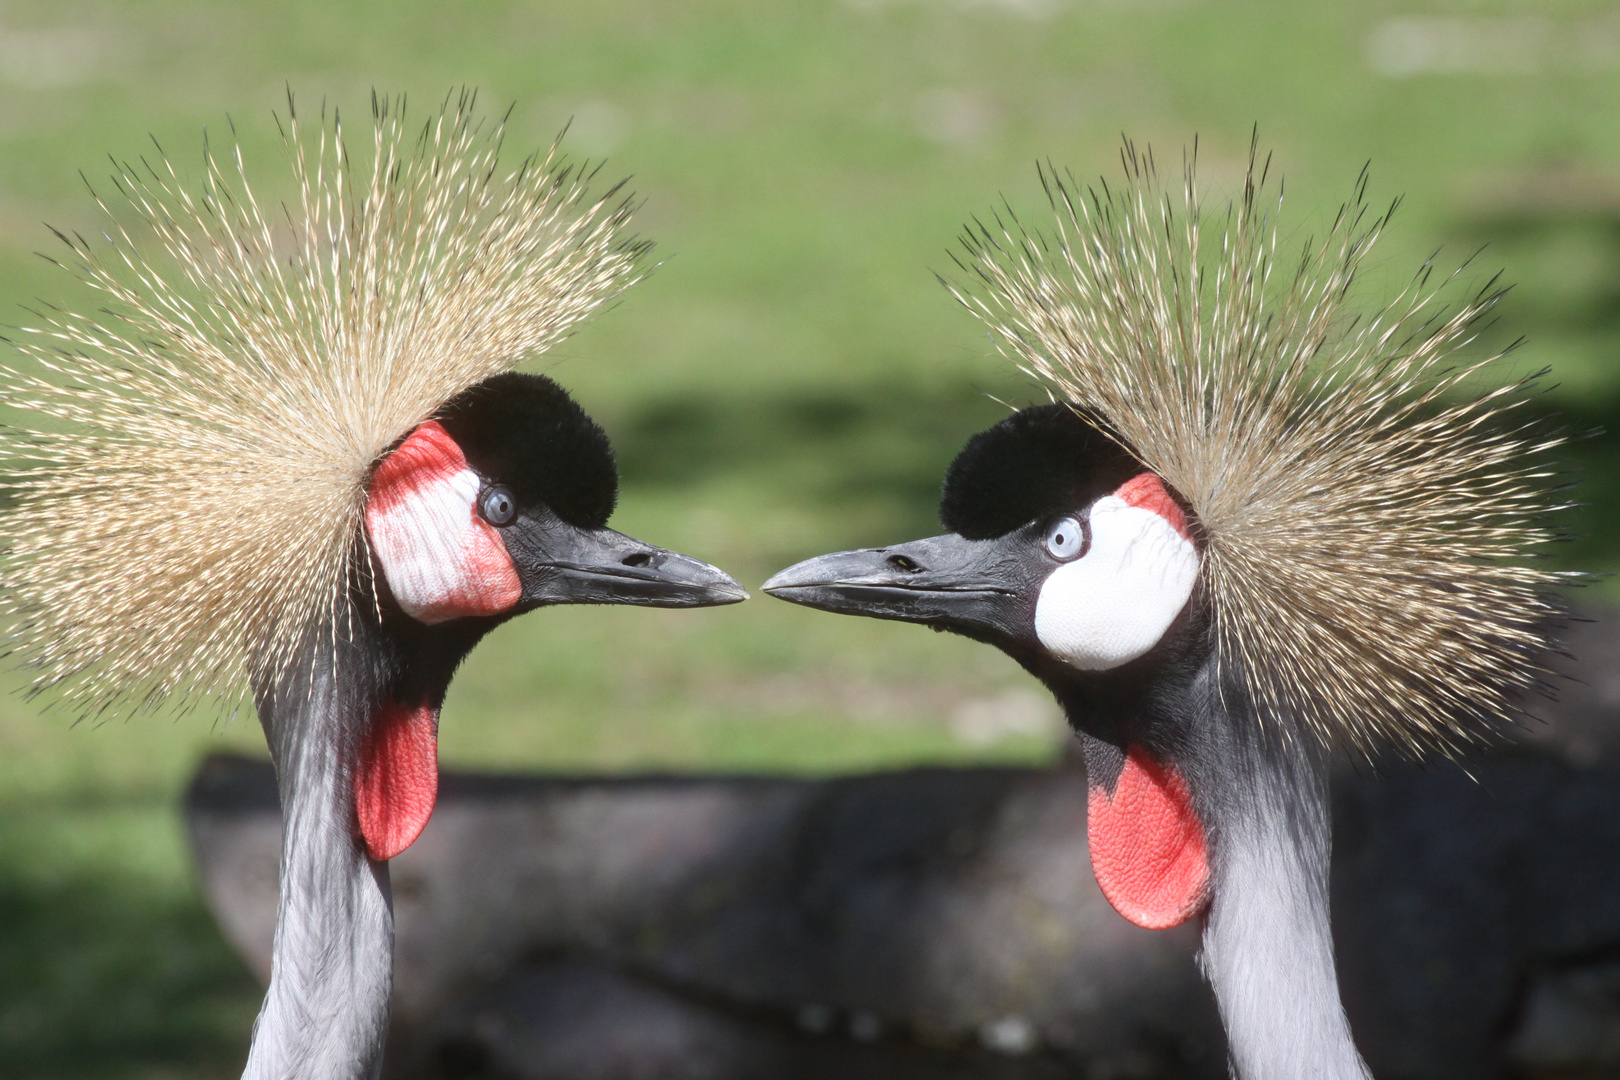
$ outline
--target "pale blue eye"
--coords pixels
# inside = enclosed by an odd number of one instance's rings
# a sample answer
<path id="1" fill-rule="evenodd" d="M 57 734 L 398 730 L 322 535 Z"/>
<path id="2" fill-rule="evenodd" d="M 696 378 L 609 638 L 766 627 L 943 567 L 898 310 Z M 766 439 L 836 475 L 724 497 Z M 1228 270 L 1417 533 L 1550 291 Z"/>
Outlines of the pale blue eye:
<path id="1" fill-rule="evenodd" d="M 1073 517 L 1064 517 L 1053 523 L 1048 529 L 1045 540 L 1046 549 L 1053 558 L 1066 561 L 1084 553 L 1085 539 L 1081 523 Z"/>
<path id="2" fill-rule="evenodd" d="M 501 526 L 510 523 L 515 516 L 516 510 L 515 500 L 509 490 L 502 487 L 494 487 L 486 492 L 482 497 L 480 504 L 482 516 L 492 525 Z"/>

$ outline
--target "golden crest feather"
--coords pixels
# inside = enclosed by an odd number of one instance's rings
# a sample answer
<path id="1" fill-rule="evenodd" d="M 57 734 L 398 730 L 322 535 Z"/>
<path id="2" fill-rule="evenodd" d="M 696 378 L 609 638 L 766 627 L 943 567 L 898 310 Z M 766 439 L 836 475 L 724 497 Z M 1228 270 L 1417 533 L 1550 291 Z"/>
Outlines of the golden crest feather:
<path id="1" fill-rule="evenodd" d="M 10 652 L 34 674 L 34 689 L 59 688 L 79 714 L 211 697 L 236 700 L 251 681 L 277 675 L 349 582 L 369 474 L 386 450 L 462 390 L 544 352 L 637 278 L 647 244 L 624 234 L 634 203 L 616 188 L 592 198 L 587 175 L 552 151 L 501 170 L 502 125 L 478 118 L 473 94 L 449 96 L 424 126 L 408 128 L 403 100 L 374 99 L 370 155 L 352 155 L 336 111 L 309 130 L 292 107 L 282 133 L 296 191 L 292 202 L 272 207 L 259 203 L 237 147 L 225 163 L 210 152 L 196 192 L 166 159 L 115 169 L 115 202 L 96 197 L 111 224 L 104 245 L 58 234 L 72 251 L 72 269 L 107 302 L 99 313 L 47 310 L 39 326 L 18 332 L 13 344 L 33 362 L 0 371 L 6 406 L 23 422 L 0 431 L 10 503 L 0 510 L 0 610 L 10 619 Z"/>
<path id="2" fill-rule="evenodd" d="M 1548 637 L 1561 611 L 1550 590 L 1568 577 L 1534 561 L 1554 534 L 1548 522 L 1558 484 L 1544 453 L 1562 440 L 1521 415 L 1532 381 L 1490 383 L 1495 356 L 1469 355 L 1481 318 L 1501 295 L 1494 283 L 1448 307 L 1455 276 L 1438 280 L 1428 264 L 1390 302 L 1360 308 L 1359 269 L 1390 216 L 1368 212 L 1364 174 L 1325 236 L 1305 243 L 1296 263 L 1280 255 L 1265 162 L 1251 152 L 1244 190 L 1217 214 L 1206 211 L 1189 155 L 1179 189 L 1161 183 L 1151 155 L 1125 143 L 1123 186 L 1081 187 L 1071 176 L 1040 170 L 1058 225 L 1052 236 L 1026 230 L 1015 218 L 972 226 L 964 238 L 967 284 L 946 284 L 988 327 L 999 348 L 1055 395 L 1103 415 L 1123 442 L 1192 506 L 1202 536 L 1201 587 L 1212 611 L 1218 658 L 1272 730 L 1370 754 L 1379 745 L 1448 752 L 1487 736 L 1522 713 L 1522 694 L 1544 680 Z"/>

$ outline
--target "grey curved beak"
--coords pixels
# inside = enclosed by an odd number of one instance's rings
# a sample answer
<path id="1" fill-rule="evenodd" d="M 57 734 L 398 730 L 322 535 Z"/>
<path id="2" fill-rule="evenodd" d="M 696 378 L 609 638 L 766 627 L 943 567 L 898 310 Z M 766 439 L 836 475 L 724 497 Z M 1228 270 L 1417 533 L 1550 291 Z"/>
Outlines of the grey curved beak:
<path id="1" fill-rule="evenodd" d="M 606 528 L 594 530 L 572 530 L 569 536 L 549 535 L 544 557 L 530 566 L 533 585 L 525 588 L 525 599 L 536 604 L 619 604 L 668 608 L 722 606 L 747 600 L 750 594 L 733 578 L 716 567 L 686 555 L 650 545 Z"/>
<path id="2" fill-rule="evenodd" d="M 837 613 L 961 628 L 1006 629 L 1020 601 L 1024 572 L 1008 545 L 999 540 L 969 541 L 956 534 L 947 534 L 899 545 L 834 553 L 806 560 L 777 573 L 762 586 L 768 594 L 790 602 Z"/>

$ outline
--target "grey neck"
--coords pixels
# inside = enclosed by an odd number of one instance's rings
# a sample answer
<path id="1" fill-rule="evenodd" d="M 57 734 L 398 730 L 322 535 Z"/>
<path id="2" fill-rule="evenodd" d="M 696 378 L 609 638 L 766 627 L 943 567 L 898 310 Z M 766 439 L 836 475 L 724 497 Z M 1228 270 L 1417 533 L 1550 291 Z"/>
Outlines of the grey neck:
<path id="1" fill-rule="evenodd" d="M 392 973 L 393 923 L 387 864 L 370 861 L 356 835 L 351 773 L 355 741 L 372 717 L 372 673 L 364 659 L 371 629 L 345 611 L 340 619 L 314 632 L 293 671 L 258 693 L 258 708 L 277 774 L 283 821 L 279 902 L 269 987 L 254 1029 L 244 1080 L 356 1080 L 378 1076 L 387 1025 Z"/>
<path id="2" fill-rule="evenodd" d="M 1203 936 L 1205 972 L 1214 990 L 1227 1035 L 1233 1075 L 1241 1080 L 1370 1080 L 1369 1072 L 1355 1046 L 1339 997 L 1329 913 L 1330 822 L 1325 767 L 1308 753 L 1267 752 L 1251 747 L 1254 752 L 1237 754 L 1218 826 L 1215 855 L 1215 889 Z"/>

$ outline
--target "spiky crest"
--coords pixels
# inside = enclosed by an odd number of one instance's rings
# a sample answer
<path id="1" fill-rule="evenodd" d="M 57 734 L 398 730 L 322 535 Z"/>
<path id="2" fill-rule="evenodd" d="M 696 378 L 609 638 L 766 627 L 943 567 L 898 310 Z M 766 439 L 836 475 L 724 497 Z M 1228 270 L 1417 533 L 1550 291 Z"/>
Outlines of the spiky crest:
<path id="1" fill-rule="evenodd" d="M 5 405 L 24 414 L 19 426 L 0 430 L 12 503 L 0 513 L 0 610 L 11 619 L 10 649 L 35 675 L 35 689 L 59 688 L 75 713 L 240 696 L 248 681 L 277 675 L 348 583 L 369 473 L 388 448 L 465 388 L 544 352 L 635 279 L 647 244 L 624 235 L 634 203 L 616 188 L 592 198 L 587 174 L 552 150 L 503 172 L 499 159 L 504 122 L 485 123 L 466 91 L 448 96 L 422 128 L 408 128 L 403 99 L 374 98 L 370 155 L 353 156 L 336 110 L 309 126 L 290 104 L 283 138 L 295 185 L 294 198 L 277 209 L 259 203 L 237 145 L 224 161 L 206 149 L 203 179 L 195 192 L 166 158 L 114 166 L 112 200 L 95 196 L 110 225 L 103 245 L 57 233 L 72 251 L 72 270 L 107 301 L 99 313 L 48 311 L 13 342 L 35 364 L 0 368 Z"/>
<path id="2" fill-rule="evenodd" d="M 1099 411 L 1140 458 L 1186 499 L 1196 513 L 1203 551 L 1202 588 L 1213 611 L 1218 657 L 1274 733 L 1306 736 L 1364 753 L 1391 742 L 1409 751 L 1454 751 L 1520 716 L 1523 692 L 1537 684 L 1559 606 L 1549 591 L 1566 577 L 1531 560 L 1554 535 L 1546 523 L 1557 485 L 1543 455 L 1562 439 L 1520 416 L 1533 381 L 1493 382 L 1491 367 L 1503 355 L 1469 356 L 1481 319 L 1502 294 L 1495 281 L 1448 308 L 1445 298 L 1458 275 L 1438 280 L 1430 263 L 1388 304 L 1358 307 L 1357 271 L 1391 216 L 1368 211 L 1365 170 L 1322 241 L 1307 240 L 1296 264 L 1280 258 L 1267 167 L 1252 146 L 1243 192 L 1219 214 L 1206 212 L 1195 174 L 1196 143 L 1178 190 L 1160 182 L 1152 157 L 1127 141 L 1122 152 L 1126 183 L 1085 188 L 1049 166 L 1039 171 L 1058 223 L 1052 236 L 1025 229 L 1013 213 L 969 228 L 959 264 L 972 279 L 946 286 L 987 324 L 1000 349 L 1059 398 Z"/>

